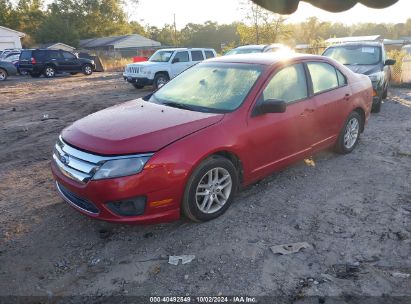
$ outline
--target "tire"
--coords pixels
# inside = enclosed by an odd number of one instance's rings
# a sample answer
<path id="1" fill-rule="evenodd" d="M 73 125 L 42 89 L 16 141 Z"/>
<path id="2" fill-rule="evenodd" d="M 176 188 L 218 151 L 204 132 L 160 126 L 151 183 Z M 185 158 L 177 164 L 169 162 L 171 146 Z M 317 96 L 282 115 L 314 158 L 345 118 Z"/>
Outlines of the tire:
<path id="1" fill-rule="evenodd" d="M 388 95 L 388 86 L 384 91 L 382 97 L 382 99 L 385 99 L 383 100 L 387 99 Z"/>
<path id="2" fill-rule="evenodd" d="M 164 73 L 159 73 L 155 75 L 153 82 L 154 89 L 157 90 L 162 86 L 167 83 L 170 79 L 168 75 Z"/>
<path id="3" fill-rule="evenodd" d="M 137 89 L 142 89 L 145 87 L 142 85 L 138 85 L 140 84 L 133 83 L 132 85 Z"/>
<path id="4" fill-rule="evenodd" d="M 79 73 L 77 72 L 72 72 L 69 74 L 73 75 L 77 75 Z"/>
<path id="5" fill-rule="evenodd" d="M 219 156 L 212 156 L 201 163 L 195 170 L 189 179 L 186 186 L 182 203 L 182 211 L 184 215 L 193 221 L 200 222 L 211 220 L 220 216 L 228 209 L 238 188 L 238 174 L 236 169 L 232 162 L 226 158 Z M 214 179 L 217 177 L 220 181 Z"/>
<path id="6" fill-rule="evenodd" d="M 8 75 L 7 71 L 4 69 L 0 68 L 0 82 L 3 81 L 5 81 L 7 79 Z"/>
<path id="7" fill-rule="evenodd" d="M 344 126 L 340 132 L 335 148 L 336 152 L 342 154 L 347 154 L 353 151 L 357 144 L 359 140 L 362 127 L 364 123 L 360 114 L 354 111 L 350 113 L 344 125 Z"/>
<path id="8" fill-rule="evenodd" d="M 382 98 L 379 98 L 378 102 L 372 105 L 372 112 L 375 113 L 379 113 L 381 110 L 382 102 Z"/>
<path id="9" fill-rule="evenodd" d="M 33 78 L 37 78 L 41 77 L 41 74 L 39 73 L 30 73 L 30 76 Z"/>
<path id="10" fill-rule="evenodd" d="M 49 65 L 44 68 L 44 72 L 43 73 L 46 78 L 51 78 L 55 77 L 56 71 L 55 67 Z"/>
<path id="11" fill-rule="evenodd" d="M 91 65 L 87 64 L 83 66 L 82 69 L 84 75 L 88 76 L 92 75 L 93 71 L 93 69 Z"/>

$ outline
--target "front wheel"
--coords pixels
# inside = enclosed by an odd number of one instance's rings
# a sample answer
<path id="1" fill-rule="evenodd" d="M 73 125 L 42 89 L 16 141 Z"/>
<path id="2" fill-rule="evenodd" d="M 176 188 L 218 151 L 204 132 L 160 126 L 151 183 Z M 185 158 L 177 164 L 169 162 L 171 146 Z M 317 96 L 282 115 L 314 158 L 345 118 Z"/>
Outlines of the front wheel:
<path id="1" fill-rule="evenodd" d="M 352 112 L 347 119 L 343 128 L 340 132 L 337 142 L 336 147 L 336 152 L 343 154 L 347 154 L 353 151 L 358 142 L 363 122 L 360 114 L 356 112 Z"/>
<path id="2" fill-rule="evenodd" d="M 238 176 L 237 171 L 232 162 L 226 158 L 219 156 L 212 156 L 201 163 L 191 176 L 186 186 L 183 199 L 182 206 L 183 213 L 191 220 L 199 222 L 206 221 L 216 218 L 224 213 L 232 202 L 235 193 L 238 187 Z"/>
<path id="3" fill-rule="evenodd" d="M 170 80 L 168 75 L 161 73 L 160 73 L 155 76 L 153 81 L 154 89 L 156 90 L 160 88 L 164 85 Z"/>
<path id="4" fill-rule="evenodd" d="M 142 89 L 145 87 L 142 85 L 140 85 L 136 83 L 131 84 L 137 89 Z"/>
<path id="5" fill-rule="evenodd" d="M 8 75 L 7 71 L 3 69 L 0 68 L 0 81 L 5 81 L 7 79 Z"/>
<path id="6" fill-rule="evenodd" d="M 93 72 L 92 66 L 87 64 L 88 65 L 84 65 L 82 69 L 85 76 L 86 75 L 88 76 L 91 75 Z"/>

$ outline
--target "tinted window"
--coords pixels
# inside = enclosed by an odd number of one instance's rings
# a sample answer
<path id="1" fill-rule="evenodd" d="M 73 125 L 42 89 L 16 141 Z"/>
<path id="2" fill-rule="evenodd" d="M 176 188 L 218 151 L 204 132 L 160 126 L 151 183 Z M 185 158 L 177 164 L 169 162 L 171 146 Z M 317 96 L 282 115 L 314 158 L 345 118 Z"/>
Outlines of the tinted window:
<path id="1" fill-rule="evenodd" d="M 48 53 L 48 57 L 51 59 L 59 59 L 61 58 L 61 54 L 60 51 L 54 50 L 46 52 Z"/>
<path id="2" fill-rule="evenodd" d="M 35 50 L 37 51 L 33 51 L 33 56 L 36 60 L 41 61 L 45 59 L 46 55 L 46 51 L 42 50 Z"/>
<path id="3" fill-rule="evenodd" d="M 202 51 L 191 51 L 192 61 L 200 61 L 204 60 L 203 54 Z"/>
<path id="4" fill-rule="evenodd" d="M 22 51 L 21 55 L 20 56 L 20 60 L 31 60 L 32 54 L 32 52 L 30 51 Z"/>
<path id="5" fill-rule="evenodd" d="M 339 86 L 336 72 L 335 68 L 329 64 L 325 63 L 317 62 L 306 63 L 311 76 L 313 86 L 313 90 L 314 94 L 335 88 Z"/>
<path id="6" fill-rule="evenodd" d="M 338 81 L 339 86 L 345 86 L 343 85 L 347 84 L 346 78 L 345 77 L 340 71 L 336 69 Z"/>
<path id="7" fill-rule="evenodd" d="M 381 59 L 381 48 L 376 46 L 358 45 L 351 45 L 349 46 L 344 46 L 332 47 L 326 50 L 323 55 L 334 59 L 345 65 L 374 65 L 379 63 Z"/>
<path id="8" fill-rule="evenodd" d="M 189 56 L 187 51 L 183 51 L 185 52 L 177 52 L 173 60 L 179 59 L 178 60 L 177 62 L 188 62 L 189 60 Z"/>
<path id="9" fill-rule="evenodd" d="M 67 52 L 62 52 L 64 58 L 67 59 L 75 59 L 77 58 L 74 54 Z"/>
<path id="10" fill-rule="evenodd" d="M 210 58 L 214 58 L 215 56 L 213 52 L 211 51 L 205 51 L 205 53 L 206 59 Z"/>
<path id="11" fill-rule="evenodd" d="M 284 68 L 277 73 L 270 81 L 266 88 L 264 89 L 263 94 L 264 100 L 273 99 L 282 100 L 288 102 L 290 102 L 302 99 L 307 98 L 308 94 L 307 85 L 303 64 L 296 64 L 291 66 Z"/>

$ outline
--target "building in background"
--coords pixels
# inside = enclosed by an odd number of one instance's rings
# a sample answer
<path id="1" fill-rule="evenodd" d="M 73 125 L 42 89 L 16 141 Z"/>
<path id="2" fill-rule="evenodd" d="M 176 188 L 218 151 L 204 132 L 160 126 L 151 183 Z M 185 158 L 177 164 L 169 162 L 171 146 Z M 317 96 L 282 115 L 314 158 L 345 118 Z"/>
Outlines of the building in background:
<path id="1" fill-rule="evenodd" d="M 56 43 L 52 43 L 42 44 L 38 46 L 41 49 L 45 49 L 62 50 L 71 52 L 75 52 L 74 51 L 76 48 L 69 45 L 62 43 L 58 42 Z"/>
<path id="2" fill-rule="evenodd" d="M 161 43 L 142 36 L 137 34 L 130 35 L 107 37 L 80 40 L 79 49 L 84 50 L 93 51 L 100 54 L 102 53 L 107 56 L 131 57 L 136 56 L 145 56 L 149 55 L 159 48 L 161 47 Z"/>
<path id="3" fill-rule="evenodd" d="M 22 47 L 21 40 L 25 35 L 25 34 L 2 26 L 0 26 L 0 51 L 7 49 L 21 49 Z"/>

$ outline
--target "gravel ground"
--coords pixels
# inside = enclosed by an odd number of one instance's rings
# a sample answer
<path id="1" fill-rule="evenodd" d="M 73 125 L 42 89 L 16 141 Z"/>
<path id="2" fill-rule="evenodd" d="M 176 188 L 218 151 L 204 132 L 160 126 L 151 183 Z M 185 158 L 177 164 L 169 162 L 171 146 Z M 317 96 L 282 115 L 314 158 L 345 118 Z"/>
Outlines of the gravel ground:
<path id="1" fill-rule="evenodd" d="M 312 156 L 312 161 L 302 162 L 277 173 L 242 191 L 225 215 L 210 222 L 199 224 L 183 219 L 173 223 L 150 226 L 123 226 L 91 220 L 72 209 L 58 197 L 49 168 L 52 148 L 61 130 L 70 123 L 95 111 L 147 94 L 150 90 L 138 91 L 121 80 L 119 74 L 97 73 L 90 77 L 78 76 L 49 79 L 11 78 L 0 86 L 0 296 L 147 295 L 230 295 L 275 296 L 288 304 L 312 296 L 364 296 L 368 297 L 405 296 L 411 299 L 411 258 L 411 89 L 393 89 L 380 114 L 373 114 L 357 148 L 353 153 L 343 156 L 327 151 Z M 276 255 L 270 250 L 270 246 L 305 241 L 311 247 L 290 255 Z M 176 266 L 168 264 L 169 255 L 196 255 L 191 263 Z"/>

